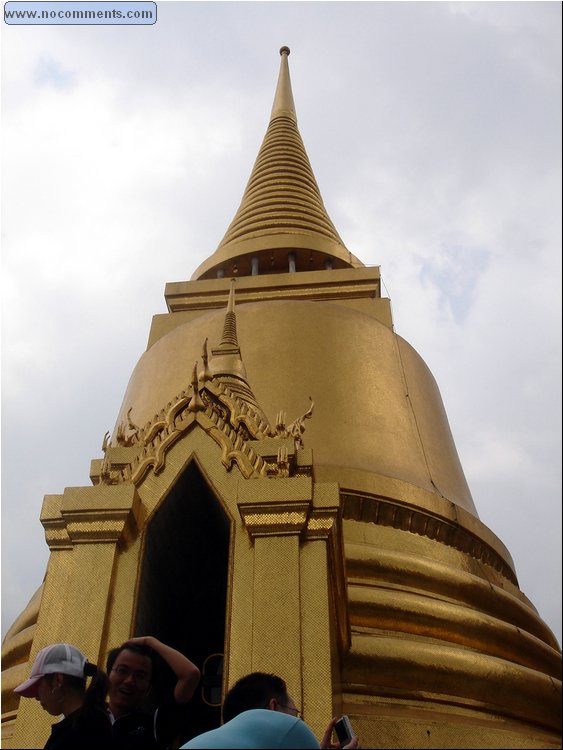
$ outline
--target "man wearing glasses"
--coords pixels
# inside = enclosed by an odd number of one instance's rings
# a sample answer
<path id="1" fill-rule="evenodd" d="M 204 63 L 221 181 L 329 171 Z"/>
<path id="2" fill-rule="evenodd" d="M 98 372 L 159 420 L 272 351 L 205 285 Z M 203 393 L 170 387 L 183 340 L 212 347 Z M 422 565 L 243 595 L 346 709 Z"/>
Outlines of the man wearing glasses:
<path id="1" fill-rule="evenodd" d="M 108 698 L 108 712 L 112 723 L 113 747 L 117 750 L 158 750 L 168 747 L 178 732 L 181 707 L 191 699 L 200 679 L 200 670 L 181 653 L 151 636 L 133 638 L 109 652 L 106 667 L 109 681 Z M 142 708 L 154 678 L 155 654 L 159 655 L 177 677 L 172 696 L 152 712 Z"/>
<path id="2" fill-rule="evenodd" d="M 310 729 L 300 718 L 300 712 L 288 692 L 285 681 L 276 675 L 254 672 L 240 679 L 225 696 L 222 712 L 223 725 L 216 729 L 203 733 L 180 747 L 189 749 L 236 748 L 273 748 L 306 750 L 310 748 L 339 748 L 343 746 L 338 743 L 331 743 L 332 731 L 337 720 L 333 719 L 327 728 L 320 745 Z M 345 748 L 358 748 L 359 744 L 357 736 L 353 736 Z"/>

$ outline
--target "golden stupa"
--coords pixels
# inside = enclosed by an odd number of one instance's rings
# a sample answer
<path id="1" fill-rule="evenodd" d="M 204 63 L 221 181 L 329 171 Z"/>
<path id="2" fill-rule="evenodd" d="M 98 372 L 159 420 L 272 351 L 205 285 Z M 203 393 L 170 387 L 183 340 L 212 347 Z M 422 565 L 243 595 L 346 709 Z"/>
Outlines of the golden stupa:
<path id="1" fill-rule="evenodd" d="M 190 712 L 200 731 L 218 724 L 220 692 L 251 670 L 271 671 L 282 675 L 308 723 L 319 737 L 332 715 L 347 713 L 365 748 L 561 748 L 561 652 L 555 637 L 520 590 L 509 551 L 479 519 L 455 447 L 436 382 L 419 354 L 393 330 L 389 300 L 381 297 L 379 269 L 366 267 L 347 249 L 328 216 L 298 130 L 288 70 L 288 49 L 284 47 L 271 119 L 239 208 L 218 248 L 187 281 L 166 284 L 167 313 L 154 316 L 147 348 L 132 374 L 112 436 L 104 439 L 103 458 L 91 461 L 91 486 L 66 488 L 63 494 L 46 496 L 40 513 L 51 555 L 43 585 L 9 631 L 3 645 L 3 747 L 43 747 L 51 720 L 35 701 L 19 701 L 12 690 L 27 675 L 37 650 L 54 641 L 72 641 L 93 660 L 103 664 L 108 649 L 134 634 L 153 634 L 186 653 L 203 669 L 203 680 Z"/>

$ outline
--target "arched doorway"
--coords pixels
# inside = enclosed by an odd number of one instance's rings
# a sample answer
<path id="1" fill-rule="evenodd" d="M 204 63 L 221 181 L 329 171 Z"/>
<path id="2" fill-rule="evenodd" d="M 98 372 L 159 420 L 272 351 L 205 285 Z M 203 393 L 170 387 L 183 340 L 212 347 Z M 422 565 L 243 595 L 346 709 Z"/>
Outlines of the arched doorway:
<path id="1" fill-rule="evenodd" d="M 220 702 L 222 661 L 220 657 L 208 658 L 213 654 L 224 654 L 230 525 L 229 518 L 193 461 L 179 478 L 150 521 L 146 532 L 135 631 L 135 635 L 152 635 L 182 652 L 200 668 L 204 677 L 192 700 L 186 708 L 182 741 L 220 725 L 220 706 L 211 704 Z M 166 676 L 161 678 L 160 689 L 173 678 L 164 670 Z"/>

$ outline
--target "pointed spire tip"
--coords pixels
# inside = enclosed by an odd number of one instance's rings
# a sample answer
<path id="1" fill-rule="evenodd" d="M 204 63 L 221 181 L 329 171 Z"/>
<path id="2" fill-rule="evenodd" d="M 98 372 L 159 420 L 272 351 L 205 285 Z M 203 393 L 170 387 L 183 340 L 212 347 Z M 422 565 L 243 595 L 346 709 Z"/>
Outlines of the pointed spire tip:
<path id="1" fill-rule="evenodd" d="M 290 51 L 288 46 L 281 46 L 280 53 L 281 58 L 279 76 L 271 114 L 271 119 L 277 116 L 288 116 L 296 122 L 295 106 L 293 100 L 289 71 L 288 56 Z"/>

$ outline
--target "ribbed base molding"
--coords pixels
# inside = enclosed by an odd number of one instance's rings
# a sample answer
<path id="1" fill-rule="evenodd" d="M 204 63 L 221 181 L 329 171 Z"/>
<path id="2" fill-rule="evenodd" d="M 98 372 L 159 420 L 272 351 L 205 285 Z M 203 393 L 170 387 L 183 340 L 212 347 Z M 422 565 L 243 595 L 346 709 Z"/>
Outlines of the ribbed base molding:
<path id="1" fill-rule="evenodd" d="M 422 707 L 415 702 L 397 702 L 390 704 L 381 699 L 345 693 L 343 710 L 349 717 L 356 732 L 361 739 L 361 748 L 468 748 L 561 748 L 561 735 L 498 716 L 486 718 L 474 711 L 447 707 L 436 710 Z"/>

